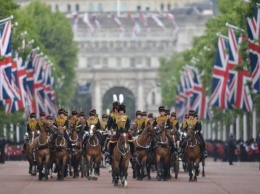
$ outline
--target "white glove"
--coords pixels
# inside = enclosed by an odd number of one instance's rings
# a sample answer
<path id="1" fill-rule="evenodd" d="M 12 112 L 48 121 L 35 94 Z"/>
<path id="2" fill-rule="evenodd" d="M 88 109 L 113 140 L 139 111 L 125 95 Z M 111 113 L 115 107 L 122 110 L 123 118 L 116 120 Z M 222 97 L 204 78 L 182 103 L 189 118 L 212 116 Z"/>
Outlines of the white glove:
<path id="1" fill-rule="evenodd" d="M 116 131 L 115 132 L 114 130 L 113 135 L 116 135 Z"/>

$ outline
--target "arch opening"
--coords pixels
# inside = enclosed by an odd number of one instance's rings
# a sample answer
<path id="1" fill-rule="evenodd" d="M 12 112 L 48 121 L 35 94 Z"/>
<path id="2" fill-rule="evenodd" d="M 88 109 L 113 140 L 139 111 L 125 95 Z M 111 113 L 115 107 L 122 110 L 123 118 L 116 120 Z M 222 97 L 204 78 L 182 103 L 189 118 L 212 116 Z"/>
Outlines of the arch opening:
<path id="1" fill-rule="evenodd" d="M 123 103 L 126 107 L 126 113 L 129 117 L 130 119 L 134 119 L 135 117 L 135 97 L 133 93 L 128 89 L 124 87 L 114 87 L 110 89 L 104 94 L 103 100 L 102 104 L 103 104 L 102 108 L 103 112 L 106 112 L 107 109 L 111 110 L 113 101 L 113 94 L 116 94 L 117 96 L 117 98 L 119 98 L 119 94 L 123 94 L 124 98 L 124 102 Z"/>

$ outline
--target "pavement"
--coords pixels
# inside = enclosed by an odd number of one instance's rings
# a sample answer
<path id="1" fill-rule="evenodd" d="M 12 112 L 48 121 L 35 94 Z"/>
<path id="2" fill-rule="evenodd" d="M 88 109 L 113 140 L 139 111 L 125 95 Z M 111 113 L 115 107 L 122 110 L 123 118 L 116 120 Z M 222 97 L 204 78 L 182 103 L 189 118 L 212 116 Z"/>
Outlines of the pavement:
<path id="1" fill-rule="evenodd" d="M 118 194 L 170 194 L 168 193 L 177 194 L 228 194 L 260 194 L 260 177 L 259 162 L 253 162 L 251 163 L 247 162 L 235 163 L 231 166 L 226 162 L 213 162 L 212 158 L 207 158 L 205 170 L 206 175 L 205 177 L 199 176 L 197 182 L 189 182 L 188 173 L 184 172 L 181 167 L 180 170 L 178 179 L 173 178 L 168 181 L 157 181 L 155 172 L 151 174 L 152 176 L 152 180 L 145 179 L 142 181 L 138 181 L 132 178 L 132 169 L 129 169 L 128 188 L 122 188 L 114 187 L 111 181 L 111 173 L 108 172 L 108 168 L 101 168 L 100 175 L 96 181 L 83 178 L 78 178 L 66 177 L 64 181 L 57 181 L 55 173 L 53 178 L 46 181 L 38 181 L 38 176 L 32 176 L 28 174 L 28 162 L 24 161 L 8 161 L 4 164 L 0 164 L 0 194 L 71 194 L 91 193 L 96 194 L 102 193 L 111 194 L 109 193 Z"/>

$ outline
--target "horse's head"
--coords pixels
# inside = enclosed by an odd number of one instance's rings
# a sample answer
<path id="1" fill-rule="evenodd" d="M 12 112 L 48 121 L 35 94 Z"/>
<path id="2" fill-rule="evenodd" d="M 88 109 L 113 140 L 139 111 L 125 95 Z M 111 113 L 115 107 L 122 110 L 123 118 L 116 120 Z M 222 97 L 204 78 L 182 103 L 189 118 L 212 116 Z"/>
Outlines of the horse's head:
<path id="1" fill-rule="evenodd" d="M 90 128 L 89 134 L 91 138 L 96 132 L 96 126 L 95 125 L 91 125 Z"/>
<path id="2" fill-rule="evenodd" d="M 64 136 L 65 129 L 61 124 L 59 127 L 58 125 L 57 132 L 57 137 L 59 138 L 63 138 Z"/>
<path id="3" fill-rule="evenodd" d="M 152 138 L 154 138 L 156 134 L 156 132 L 153 126 L 152 125 L 148 125 L 145 129 L 147 131 L 147 135 L 151 137 Z"/>
<path id="4" fill-rule="evenodd" d="M 129 136 L 128 133 L 124 132 L 122 132 L 122 134 L 121 132 L 118 140 L 119 145 L 120 143 L 120 148 L 122 145 L 125 150 L 128 149 L 128 140 Z"/>

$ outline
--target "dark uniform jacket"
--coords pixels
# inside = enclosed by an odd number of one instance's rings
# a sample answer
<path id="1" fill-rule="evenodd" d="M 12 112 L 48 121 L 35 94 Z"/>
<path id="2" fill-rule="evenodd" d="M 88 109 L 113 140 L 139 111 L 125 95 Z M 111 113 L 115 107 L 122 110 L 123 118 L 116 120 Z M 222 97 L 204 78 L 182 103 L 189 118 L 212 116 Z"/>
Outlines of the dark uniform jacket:
<path id="1" fill-rule="evenodd" d="M 155 119 L 154 123 L 153 124 L 154 127 L 156 127 L 159 122 L 164 122 L 166 126 L 167 129 L 170 128 L 171 125 L 170 122 L 169 118 L 166 116 L 157 116 Z"/>
<path id="2" fill-rule="evenodd" d="M 136 123 L 138 132 L 141 132 L 145 127 L 145 123 L 143 119 L 141 118 L 139 119 L 135 119 L 134 123 L 135 122 Z"/>

